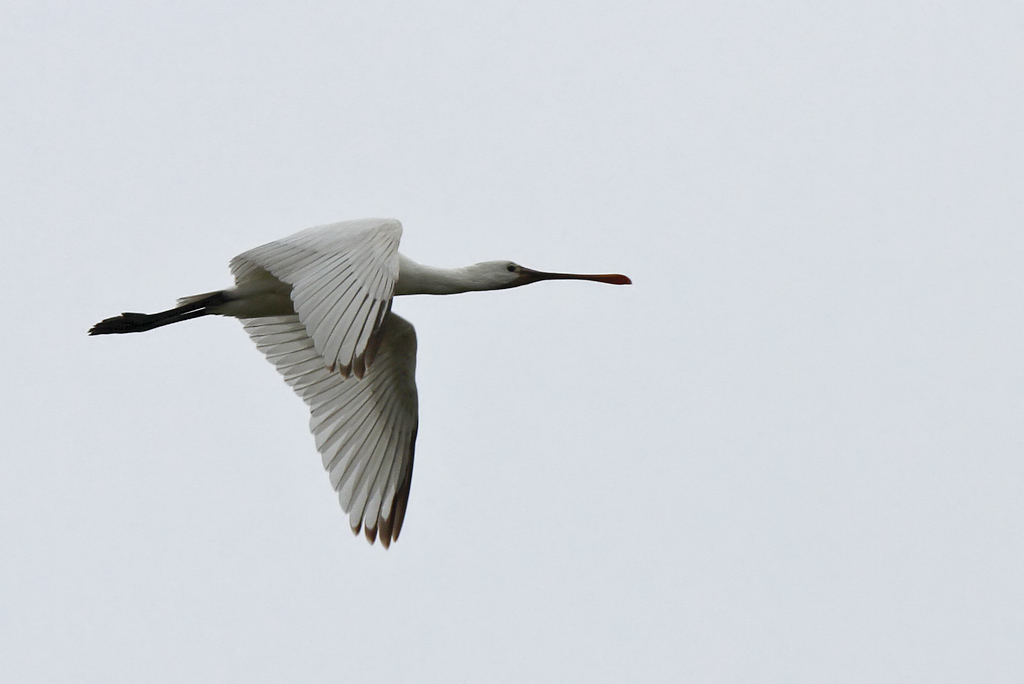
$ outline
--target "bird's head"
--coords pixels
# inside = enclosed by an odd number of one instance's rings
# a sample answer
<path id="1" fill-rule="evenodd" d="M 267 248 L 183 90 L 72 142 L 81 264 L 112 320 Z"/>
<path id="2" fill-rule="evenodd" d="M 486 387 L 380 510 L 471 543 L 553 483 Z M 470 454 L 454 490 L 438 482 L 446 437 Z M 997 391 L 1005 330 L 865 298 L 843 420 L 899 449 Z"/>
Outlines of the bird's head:
<path id="1" fill-rule="evenodd" d="M 524 267 L 514 262 L 504 260 L 479 263 L 470 268 L 476 271 L 475 275 L 486 285 L 486 289 L 503 289 L 521 286 L 545 280 L 585 280 L 620 285 L 632 284 L 627 276 L 619 274 L 584 274 L 549 272 L 539 271 Z"/>

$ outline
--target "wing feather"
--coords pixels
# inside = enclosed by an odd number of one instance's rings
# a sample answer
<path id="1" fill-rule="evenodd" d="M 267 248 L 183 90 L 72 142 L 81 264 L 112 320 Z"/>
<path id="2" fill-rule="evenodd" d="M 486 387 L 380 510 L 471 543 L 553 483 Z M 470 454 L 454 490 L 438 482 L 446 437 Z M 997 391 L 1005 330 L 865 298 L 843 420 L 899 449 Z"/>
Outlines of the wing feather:
<path id="1" fill-rule="evenodd" d="M 373 500 L 376 493 L 373 488 L 389 447 L 395 426 L 394 415 L 379 415 L 370 429 L 370 438 L 374 444 L 369 458 L 363 459 L 353 487 L 356 498 L 353 507 L 353 511 L 373 510 Z M 366 522 L 371 527 L 376 528 L 376 520 Z M 380 501 L 378 496 L 376 506 L 379 511 Z"/>
<path id="2" fill-rule="evenodd" d="M 329 369 L 337 369 L 344 377 L 352 373 L 361 378 L 373 362 L 397 279 L 399 266 L 398 247 L 402 232 L 401 223 L 392 219 L 361 219 L 311 228 L 245 252 L 231 261 L 231 269 L 239 286 L 265 272 L 291 287 L 291 298 L 297 315 L 306 329 L 314 347 Z"/>
<path id="3" fill-rule="evenodd" d="M 413 326 L 393 313 L 388 313 L 384 321 L 376 363 L 360 378 L 343 376 L 328 369 L 300 317 L 296 315 L 242 320 L 246 331 L 291 387 L 311 407 L 310 428 L 332 485 L 355 533 L 363 530 L 372 543 L 378 536 L 386 547 L 400 535 L 410 489 L 418 415 L 416 387 L 414 382 L 416 342 Z"/>

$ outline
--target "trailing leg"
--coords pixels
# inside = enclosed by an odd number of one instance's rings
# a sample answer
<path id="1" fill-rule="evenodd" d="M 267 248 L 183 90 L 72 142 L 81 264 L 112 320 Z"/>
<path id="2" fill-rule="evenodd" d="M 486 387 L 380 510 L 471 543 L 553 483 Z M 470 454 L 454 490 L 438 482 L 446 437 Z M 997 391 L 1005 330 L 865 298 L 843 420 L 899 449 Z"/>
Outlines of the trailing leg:
<path id="1" fill-rule="evenodd" d="M 89 331 L 90 335 L 131 333 L 142 332 L 174 323 L 215 313 L 209 309 L 228 302 L 227 293 L 220 291 L 189 302 L 187 297 L 186 303 L 169 310 L 152 314 L 126 312 L 116 317 L 105 319 L 92 327 Z"/>

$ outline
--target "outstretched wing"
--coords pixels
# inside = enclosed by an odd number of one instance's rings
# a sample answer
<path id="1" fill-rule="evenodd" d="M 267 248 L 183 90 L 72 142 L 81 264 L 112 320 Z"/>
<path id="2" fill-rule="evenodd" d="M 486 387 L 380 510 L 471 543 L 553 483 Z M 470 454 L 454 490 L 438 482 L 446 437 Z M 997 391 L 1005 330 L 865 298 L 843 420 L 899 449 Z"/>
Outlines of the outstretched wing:
<path id="1" fill-rule="evenodd" d="M 333 486 L 338 493 L 342 508 L 350 515 L 350 527 L 358 534 L 361 526 L 371 544 L 378 534 L 385 548 L 398 538 L 404 518 L 410 489 L 418 415 L 415 369 L 416 339 L 413 325 L 391 312 L 384 322 L 382 339 L 376 361 L 363 378 L 345 378 L 326 369 L 322 358 L 299 317 L 295 315 L 242 320 L 244 327 L 257 346 L 311 409 L 310 427 Z"/>
<path id="2" fill-rule="evenodd" d="M 402 231 L 400 222 L 392 219 L 363 219 L 314 227 L 248 251 L 232 259 L 231 268 L 238 286 L 267 272 L 291 287 L 291 297 L 296 313 L 308 332 L 317 351 L 329 369 L 337 369 L 345 378 L 351 374 L 361 378 L 373 361 L 394 291 L 399 269 L 398 247 Z"/>

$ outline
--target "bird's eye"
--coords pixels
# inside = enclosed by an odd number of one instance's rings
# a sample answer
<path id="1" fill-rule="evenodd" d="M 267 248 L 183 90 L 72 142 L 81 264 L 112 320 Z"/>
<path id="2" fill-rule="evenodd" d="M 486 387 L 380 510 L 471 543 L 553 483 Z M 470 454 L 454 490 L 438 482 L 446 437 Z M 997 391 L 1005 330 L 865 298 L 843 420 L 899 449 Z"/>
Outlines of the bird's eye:
<path id="1" fill-rule="evenodd" d="M 510 264 L 505 268 L 510 272 L 516 272 L 517 268 L 515 264 Z"/>

